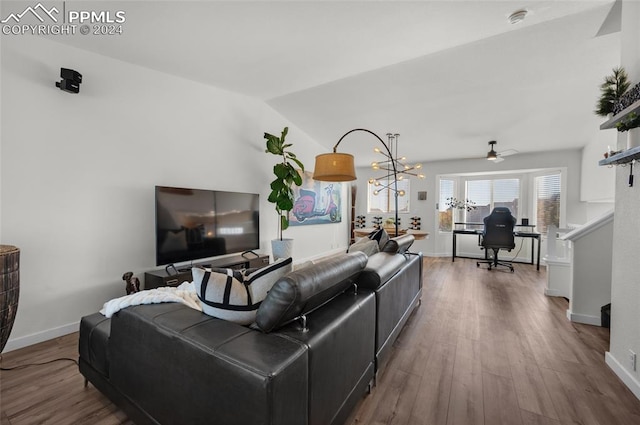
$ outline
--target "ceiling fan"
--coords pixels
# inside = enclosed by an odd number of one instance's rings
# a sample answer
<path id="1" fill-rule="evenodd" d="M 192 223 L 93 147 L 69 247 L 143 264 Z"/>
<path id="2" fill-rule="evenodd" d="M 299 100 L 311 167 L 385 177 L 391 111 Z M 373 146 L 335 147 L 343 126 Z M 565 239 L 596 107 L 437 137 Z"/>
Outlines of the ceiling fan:
<path id="1" fill-rule="evenodd" d="M 498 163 L 504 161 L 504 157 L 510 156 L 518 153 L 518 151 L 514 149 L 510 149 L 503 151 L 499 152 L 495 151 L 494 147 L 498 143 L 494 140 L 488 142 L 490 149 L 486 156 L 486 159 L 495 163 Z"/>

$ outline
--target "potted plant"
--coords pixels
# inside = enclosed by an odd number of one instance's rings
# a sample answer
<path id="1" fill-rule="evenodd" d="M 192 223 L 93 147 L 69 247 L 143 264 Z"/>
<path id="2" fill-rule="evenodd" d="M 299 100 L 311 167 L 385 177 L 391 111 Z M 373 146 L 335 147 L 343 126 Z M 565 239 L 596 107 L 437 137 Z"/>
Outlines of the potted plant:
<path id="1" fill-rule="evenodd" d="M 601 95 L 597 103 L 595 113 L 598 115 L 606 117 L 614 112 L 614 107 L 616 103 L 629 88 L 630 84 L 626 71 L 621 66 L 612 70 L 613 74 L 605 77 L 605 81 L 600 86 Z"/>
<path id="2" fill-rule="evenodd" d="M 294 184 L 298 186 L 302 185 L 302 178 L 300 174 L 293 164 L 297 165 L 304 173 L 304 165 L 297 159 L 296 155 L 288 150 L 293 144 L 285 144 L 285 139 L 288 132 L 288 127 L 284 127 L 280 137 L 265 132 L 264 137 L 266 140 L 266 153 L 276 155 L 281 158 L 281 162 L 274 165 L 273 170 L 275 178 L 270 184 L 271 191 L 268 198 L 268 201 L 275 204 L 275 208 L 279 217 L 278 222 L 278 227 L 279 239 L 272 241 L 272 251 L 274 259 L 291 257 L 292 243 L 292 239 L 283 239 L 283 231 L 289 227 L 289 212 L 293 209 L 294 201 L 294 193 L 292 189 Z"/>

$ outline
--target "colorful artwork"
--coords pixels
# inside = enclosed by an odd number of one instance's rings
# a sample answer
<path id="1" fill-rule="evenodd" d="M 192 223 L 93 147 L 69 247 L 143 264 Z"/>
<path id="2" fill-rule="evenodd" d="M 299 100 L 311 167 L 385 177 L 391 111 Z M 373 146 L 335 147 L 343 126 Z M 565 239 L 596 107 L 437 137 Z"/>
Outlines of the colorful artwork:
<path id="1" fill-rule="evenodd" d="M 294 187 L 295 201 L 290 217 L 290 225 L 294 226 L 312 224 L 324 224 L 341 222 L 341 183 L 317 181 L 313 180 L 311 171 L 302 173 L 303 181 L 301 187 Z"/>

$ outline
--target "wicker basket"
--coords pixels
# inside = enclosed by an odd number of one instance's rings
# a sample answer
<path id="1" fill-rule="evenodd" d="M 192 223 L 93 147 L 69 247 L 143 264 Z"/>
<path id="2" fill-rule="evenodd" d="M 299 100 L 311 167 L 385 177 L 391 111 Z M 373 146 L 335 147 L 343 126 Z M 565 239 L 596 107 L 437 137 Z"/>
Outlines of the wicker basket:
<path id="1" fill-rule="evenodd" d="M 18 306 L 19 290 L 19 268 L 20 250 L 14 246 L 6 245 L 0 245 L 0 353 L 4 349 L 5 345 L 9 338 L 14 322 Z"/>

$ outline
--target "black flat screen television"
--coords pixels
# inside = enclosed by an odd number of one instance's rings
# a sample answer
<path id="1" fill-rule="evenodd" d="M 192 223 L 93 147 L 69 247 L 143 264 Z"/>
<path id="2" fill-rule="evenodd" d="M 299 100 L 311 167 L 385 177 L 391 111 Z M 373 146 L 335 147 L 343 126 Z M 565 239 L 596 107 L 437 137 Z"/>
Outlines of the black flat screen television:
<path id="1" fill-rule="evenodd" d="M 156 266 L 258 249 L 260 244 L 259 227 L 259 194 L 155 186 Z"/>

